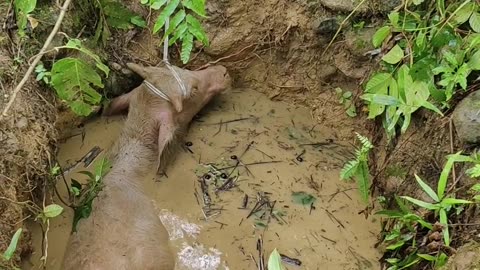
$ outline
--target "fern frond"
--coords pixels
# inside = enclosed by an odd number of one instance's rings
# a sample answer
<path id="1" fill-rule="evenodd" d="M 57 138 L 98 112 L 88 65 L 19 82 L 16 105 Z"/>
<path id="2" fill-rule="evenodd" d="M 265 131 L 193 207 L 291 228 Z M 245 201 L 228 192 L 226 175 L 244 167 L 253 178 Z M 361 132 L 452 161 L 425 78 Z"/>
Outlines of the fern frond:
<path id="1" fill-rule="evenodd" d="M 340 173 L 340 178 L 343 180 L 348 180 L 352 178 L 356 173 L 359 163 L 359 161 L 357 160 L 351 160 L 345 164 Z"/>
<path id="2" fill-rule="evenodd" d="M 358 133 L 356 133 L 357 138 L 358 138 L 361 143 L 361 149 L 372 149 L 373 147 L 373 145 L 367 137 L 363 136 Z"/>
<path id="3" fill-rule="evenodd" d="M 466 171 L 466 172 L 470 177 L 475 178 L 476 178 L 480 177 L 480 164 L 476 164 L 475 166 Z"/>

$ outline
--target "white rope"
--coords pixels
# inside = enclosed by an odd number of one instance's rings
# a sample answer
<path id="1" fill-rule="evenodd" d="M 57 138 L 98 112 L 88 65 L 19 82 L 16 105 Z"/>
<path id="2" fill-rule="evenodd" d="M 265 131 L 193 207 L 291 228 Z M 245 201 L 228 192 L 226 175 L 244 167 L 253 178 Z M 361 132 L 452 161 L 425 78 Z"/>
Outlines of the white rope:
<path id="1" fill-rule="evenodd" d="M 185 85 L 183 81 L 180 77 L 178 73 L 172 66 L 169 62 L 168 57 L 168 46 L 169 40 L 168 35 L 166 35 L 164 40 L 163 53 L 163 61 L 167 67 L 171 72 L 175 78 L 180 87 L 183 96 L 186 97 L 187 95 L 187 90 Z M 171 102 L 171 101 L 167 95 L 161 90 L 156 87 L 151 83 L 146 80 L 144 80 L 144 82 L 146 86 L 151 92 L 168 101 Z M 167 17 L 165 23 L 165 33 L 167 33 L 169 26 L 169 17 Z M 168 0 L 166 4 L 168 5 Z"/>

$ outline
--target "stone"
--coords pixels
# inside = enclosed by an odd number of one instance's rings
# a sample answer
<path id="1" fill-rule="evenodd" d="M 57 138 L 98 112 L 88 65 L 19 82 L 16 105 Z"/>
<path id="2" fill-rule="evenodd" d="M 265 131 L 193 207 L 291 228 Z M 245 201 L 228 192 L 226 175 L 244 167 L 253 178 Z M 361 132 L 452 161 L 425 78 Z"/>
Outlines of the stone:
<path id="1" fill-rule="evenodd" d="M 357 10 L 357 12 L 365 13 L 368 12 L 373 14 L 390 11 L 401 4 L 403 2 L 400 0 L 368 0 L 360 6 Z M 334 11 L 348 12 L 352 12 L 362 0 L 319 0 L 320 3 L 325 7 Z"/>
<path id="2" fill-rule="evenodd" d="M 463 99 L 456 107 L 453 113 L 453 121 L 458 137 L 462 142 L 472 144 L 476 144 L 480 143 L 480 90 L 472 93 Z"/>
<path id="3" fill-rule="evenodd" d="M 458 249 L 455 255 L 449 258 L 448 263 L 443 267 L 439 269 L 443 270 L 480 270 L 480 244 L 473 242 L 466 244 Z"/>

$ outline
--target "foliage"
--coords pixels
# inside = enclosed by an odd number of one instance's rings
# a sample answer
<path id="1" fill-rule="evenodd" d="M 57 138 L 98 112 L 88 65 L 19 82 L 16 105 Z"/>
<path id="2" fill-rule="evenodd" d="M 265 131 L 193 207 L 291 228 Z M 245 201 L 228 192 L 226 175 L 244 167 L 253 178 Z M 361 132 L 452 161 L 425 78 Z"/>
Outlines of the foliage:
<path id="1" fill-rule="evenodd" d="M 282 263 L 282 261 L 281 256 L 277 250 L 278 249 L 274 249 L 270 255 L 269 257 L 268 264 L 268 270 L 284 270 L 285 268 Z"/>
<path id="2" fill-rule="evenodd" d="M 36 6 L 37 2 L 37 0 L 15 0 L 14 3 L 16 17 L 18 29 L 18 33 L 20 37 L 24 37 L 30 15 L 34 10 Z"/>
<path id="3" fill-rule="evenodd" d="M 369 139 L 357 133 L 356 134 L 361 144 L 361 147 L 355 151 L 355 159 L 347 162 L 341 171 L 340 176 L 342 180 L 347 180 L 353 178 L 356 180 L 361 195 L 364 202 L 368 202 L 369 195 L 370 179 L 370 175 L 368 165 L 368 155 L 373 146 L 369 140 Z"/>
<path id="4" fill-rule="evenodd" d="M 147 5 L 152 9 L 157 10 L 162 9 L 154 23 L 153 33 L 158 33 L 162 28 L 165 29 L 167 19 L 169 20 L 169 24 L 163 35 L 163 39 L 165 39 L 171 35 L 172 35 L 169 41 L 169 46 L 180 40 L 182 42 L 181 53 L 181 60 L 185 65 L 190 59 L 190 55 L 193 48 L 194 40 L 198 40 L 205 46 L 209 46 L 209 40 L 200 22 L 197 17 L 206 18 L 205 0 L 141 0 L 141 3 Z"/>
<path id="5" fill-rule="evenodd" d="M 438 180 L 436 191 L 423 181 L 419 176 L 415 175 L 416 180 L 419 185 L 432 202 L 427 202 L 407 196 L 401 196 L 401 198 L 410 203 L 423 209 L 423 216 L 429 216 L 433 222 L 429 223 L 417 214 L 413 213 L 401 199 L 396 196 L 396 200 L 399 210 L 383 210 L 376 213 L 394 220 L 393 227 L 386 231 L 384 238 L 384 242 L 389 255 L 386 261 L 391 265 L 388 269 L 392 270 L 405 269 L 422 261 L 426 261 L 437 267 L 444 265 L 447 259 L 447 255 L 440 249 L 436 250 L 437 254 L 433 256 L 428 251 L 427 243 L 416 240 L 424 238 L 427 229 L 428 236 L 439 232 L 439 240 L 442 239 L 444 246 L 449 247 L 451 240 L 448 227 L 448 217 L 453 213 L 458 214 L 463 210 L 462 206 L 471 203 L 471 201 L 462 199 L 458 199 L 449 195 L 447 191 L 449 175 L 455 163 L 459 162 L 468 163 L 476 162 L 475 157 L 463 156 L 460 152 L 449 156 Z M 439 225 L 432 225 L 434 223 Z"/>
<path id="6" fill-rule="evenodd" d="M 19 228 L 15 233 L 12 238 L 10 243 L 8 247 L 2 255 L 2 259 L 5 261 L 9 261 L 12 259 L 15 252 L 17 248 L 20 237 L 22 233 L 22 228 Z"/>
<path id="7" fill-rule="evenodd" d="M 336 93 L 339 100 L 340 104 L 343 104 L 346 111 L 347 115 L 351 117 L 355 117 L 357 115 L 355 105 L 352 100 L 352 95 L 353 95 L 351 91 L 345 91 L 342 89 L 337 87 L 335 90 Z"/>
<path id="8" fill-rule="evenodd" d="M 102 190 L 103 186 L 103 178 L 108 172 L 110 168 L 111 164 L 106 158 L 102 158 L 99 162 L 95 163 L 94 172 L 84 171 L 78 172 L 88 177 L 86 184 L 82 184 L 78 181 L 74 179 L 71 180 L 71 184 L 70 191 L 73 196 L 72 201 L 74 212 L 74 217 L 72 231 L 76 231 L 77 224 L 81 219 L 89 217 L 91 213 L 93 200 L 97 197 L 98 193 Z"/>
<path id="9" fill-rule="evenodd" d="M 125 7 L 119 2 L 114 0 L 95 0 L 94 4 L 98 11 L 99 15 L 99 19 L 97 23 L 94 39 L 97 43 L 100 39 L 104 47 L 105 45 L 106 47 L 108 39 L 111 37 L 111 32 L 110 27 L 122 30 L 127 30 L 132 28 L 136 26 L 138 27 L 145 28 L 147 24 L 145 20 L 140 16 L 134 13 Z"/>
<path id="10" fill-rule="evenodd" d="M 389 138 L 395 137 L 398 126 L 403 134 L 406 131 L 411 121 L 412 114 L 420 108 L 425 108 L 441 114 L 440 108 L 448 107 L 450 100 L 458 89 L 467 90 L 469 76 L 473 71 L 480 70 L 480 8 L 477 2 L 468 0 L 464 1 L 453 1 L 445 7 L 445 0 L 436 0 L 437 5 L 430 5 L 423 1 L 407 1 L 402 10 L 391 12 L 388 16 L 388 23 L 377 30 L 372 39 L 373 46 L 387 51 L 382 58 L 383 69 L 372 76 L 365 86 L 365 94 L 361 97 L 368 102 L 369 119 L 382 117 L 384 127 Z"/>
<path id="11" fill-rule="evenodd" d="M 51 84 L 55 90 L 60 99 L 64 100 L 76 114 L 83 116 L 89 115 L 93 110 L 93 106 L 98 105 L 103 97 L 94 88 L 104 88 L 101 77 L 96 70 L 91 67 L 90 64 L 78 58 L 67 57 L 55 62 L 52 67 L 51 74 Z M 65 46 L 57 47 L 57 49 L 63 48 L 70 49 L 74 49 L 79 51 L 93 59 L 97 68 L 103 72 L 107 77 L 109 73 L 109 68 L 103 64 L 98 56 L 89 50 L 82 46 L 81 42 L 76 39 L 71 39 Z"/>
<path id="12" fill-rule="evenodd" d="M 37 74 L 36 79 L 36 81 L 42 81 L 46 84 L 49 84 L 50 82 L 51 72 L 50 72 L 44 67 L 43 63 L 41 63 L 37 65 L 35 69 L 35 73 Z"/>
<path id="13" fill-rule="evenodd" d="M 37 219 L 41 219 L 43 223 L 46 223 L 48 219 L 56 217 L 60 215 L 63 211 L 63 207 L 59 206 L 61 205 L 54 204 L 50 204 L 50 205 L 45 206 L 43 210 L 38 214 Z"/>

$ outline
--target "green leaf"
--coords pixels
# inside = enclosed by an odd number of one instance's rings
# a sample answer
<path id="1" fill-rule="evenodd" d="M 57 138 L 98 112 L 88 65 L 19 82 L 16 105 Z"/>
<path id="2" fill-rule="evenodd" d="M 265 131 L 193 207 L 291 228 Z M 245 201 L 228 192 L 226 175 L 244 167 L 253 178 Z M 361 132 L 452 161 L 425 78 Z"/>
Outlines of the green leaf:
<path id="1" fill-rule="evenodd" d="M 347 162 L 342 169 L 340 174 L 340 178 L 343 180 L 347 180 L 353 177 L 356 173 L 358 167 L 359 161 L 357 160 L 354 160 Z"/>
<path id="2" fill-rule="evenodd" d="M 15 7 L 17 11 L 18 12 L 22 12 L 25 16 L 32 12 L 35 8 L 37 3 L 37 0 L 15 0 Z"/>
<path id="3" fill-rule="evenodd" d="M 375 215 L 382 215 L 391 218 L 399 218 L 404 216 L 404 213 L 400 212 L 401 211 L 389 210 L 381 210 L 377 212 L 376 211 Z"/>
<path id="4" fill-rule="evenodd" d="M 156 10 L 160 9 L 167 1 L 168 0 L 150 0 L 150 8 Z"/>
<path id="5" fill-rule="evenodd" d="M 119 29 L 125 30 L 131 28 L 132 24 L 131 25 L 131 20 L 135 15 L 135 14 L 118 2 L 108 2 L 103 5 L 103 11 L 107 21 L 108 25 L 113 27 Z"/>
<path id="6" fill-rule="evenodd" d="M 368 164 L 364 161 L 359 163 L 359 171 L 356 176 L 357 184 L 363 201 L 367 203 L 369 198 L 370 178 L 368 166 Z"/>
<path id="7" fill-rule="evenodd" d="M 102 97 L 93 87 L 103 88 L 101 77 L 87 64 L 80 59 L 70 58 L 64 58 L 54 63 L 52 67 L 52 76 L 51 81 L 52 85 L 60 99 L 66 101 L 70 106 L 74 112 L 80 115 L 85 116 L 89 115 L 92 111 L 92 106 L 99 104 Z"/>
<path id="8" fill-rule="evenodd" d="M 470 58 L 468 62 L 468 66 L 473 70 L 480 70 L 480 50 L 477 50 Z"/>
<path id="9" fill-rule="evenodd" d="M 104 72 L 107 77 L 108 77 L 110 69 L 104 64 L 102 62 L 99 56 L 94 53 L 81 45 L 81 41 L 77 39 L 70 39 L 65 46 L 61 47 L 67 48 L 74 49 L 78 50 L 83 53 L 95 60 L 96 66 L 99 69 Z M 79 60 L 82 62 L 84 61 Z"/>
<path id="10" fill-rule="evenodd" d="M 472 202 L 467 200 L 452 198 L 445 198 L 442 200 L 442 204 L 452 206 L 450 205 L 465 204 L 469 204 L 474 202 Z"/>
<path id="11" fill-rule="evenodd" d="M 416 199 L 412 198 L 408 196 L 400 196 L 403 198 L 415 204 L 416 205 L 429 210 L 437 210 L 439 207 L 436 205 L 429 203 Z"/>
<path id="12" fill-rule="evenodd" d="M 188 29 L 191 34 L 200 41 L 206 46 L 210 45 L 209 44 L 209 41 L 207 36 L 202 27 L 199 21 L 194 17 L 188 14 L 186 20 L 190 27 Z"/>
<path id="13" fill-rule="evenodd" d="M 136 15 L 138 16 L 134 16 L 130 18 L 130 21 L 132 24 L 142 28 L 145 28 L 147 25 L 146 21 L 140 16 Z"/>
<path id="14" fill-rule="evenodd" d="M 439 212 L 440 222 L 443 226 L 443 236 L 446 247 L 450 245 L 450 239 L 448 227 L 448 220 L 446 210 L 442 208 Z"/>
<path id="15" fill-rule="evenodd" d="M 280 255 L 277 250 L 278 249 L 274 249 L 272 253 L 270 254 L 268 262 L 268 269 L 271 270 L 281 270 L 285 269 L 282 264 L 282 260 Z"/>
<path id="16" fill-rule="evenodd" d="M 404 241 L 400 241 L 396 243 L 388 246 L 385 248 L 388 250 L 396 250 L 404 245 L 405 243 Z"/>
<path id="17" fill-rule="evenodd" d="M 95 166 L 94 172 L 95 176 L 95 181 L 97 182 L 107 174 L 111 167 L 111 162 L 107 159 L 105 157 L 98 161 L 98 162 Z"/>
<path id="18" fill-rule="evenodd" d="M 436 257 L 433 256 L 428 254 L 417 254 L 417 256 L 423 259 L 428 261 L 433 262 L 436 260 Z"/>
<path id="19" fill-rule="evenodd" d="M 178 11 L 171 20 L 170 23 L 169 27 L 167 31 L 164 35 L 164 39 L 172 33 L 174 32 L 174 31 L 181 22 L 185 19 L 186 15 L 185 11 L 183 9 L 179 11 Z"/>
<path id="20" fill-rule="evenodd" d="M 470 17 L 475 7 L 475 4 L 471 3 L 470 0 L 466 0 L 458 7 L 454 12 L 451 16 L 452 16 L 451 22 L 455 24 L 455 25 L 459 25 L 465 23 Z"/>
<path id="21" fill-rule="evenodd" d="M 316 198 L 312 195 L 302 191 L 300 192 L 292 192 L 292 199 L 295 203 L 309 206 L 313 204 L 316 200 Z"/>
<path id="22" fill-rule="evenodd" d="M 391 12 L 390 12 L 388 16 L 389 19 L 391 24 L 395 27 L 398 27 L 399 15 L 399 13 L 395 11 Z"/>
<path id="23" fill-rule="evenodd" d="M 159 15 L 154 25 L 153 32 L 154 33 L 156 33 L 165 25 L 166 19 L 172 15 L 176 9 L 180 2 L 180 0 L 171 0 L 162 11 Z"/>
<path id="24" fill-rule="evenodd" d="M 447 263 L 448 257 L 445 253 L 441 252 L 438 256 L 437 260 L 436 258 L 435 266 L 434 264 L 435 269 L 438 269 L 443 266 Z"/>
<path id="25" fill-rule="evenodd" d="M 18 245 L 18 242 L 22 233 L 22 228 L 19 228 L 15 233 L 12 238 L 8 247 L 4 253 L 3 254 L 3 259 L 7 261 L 10 261 L 13 257 Z"/>
<path id="26" fill-rule="evenodd" d="M 475 32 L 480 33 L 480 13 L 476 12 L 474 12 L 471 16 L 469 20 L 469 22 L 470 26 Z"/>
<path id="27" fill-rule="evenodd" d="M 480 176 L 480 164 L 476 164 L 473 168 L 471 168 L 466 171 L 467 175 L 468 175 L 473 178 L 479 178 Z M 480 185 L 479 188 L 477 191 L 480 191 Z M 477 186 L 476 184 L 474 187 Z"/>
<path id="28" fill-rule="evenodd" d="M 174 34 L 173 38 L 170 38 L 169 41 L 169 45 L 173 45 L 177 40 L 183 37 L 185 33 L 187 33 L 188 26 L 186 21 L 184 21 L 184 22 L 180 24 L 174 32 Z"/>
<path id="29" fill-rule="evenodd" d="M 183 63 L 184 64 L 188 63 L 189 59 L 190 59 L 190 55 L 193 48 L 193 35 L 192 35 L 189 33 L 188 33 L 183 36 L 182 40 L 181 59 Z"/>
<path id="30" fill-rule="evenodd" d="M 415 176 L 417 182 L 421 187 L 424 192 L 435 201 L 438 202 L 440 201 L 439 197 L 437 195 L 430 186 L 423 181 L 416 173 Z"/>
<path id="31" fill-rule="evenodd" d="M 377 93 L 382 93 L 387 90 L 388 87 L 392 78 L 392 76 L 388 73 L 376 73 L 367 83 L 365 89 L 366 92 L 374 94 Z"/>
<path id="32" fill-rule="evenodd" d="M 187 8 L 191 10 L 201 17 L 206 17 L 205 2 L 205 0 L 182 0 L 182 5 Z"/>
<path id="33" fill-rule="evenodd" d="M 438 184 L 437 193 L 439 198 L 442 199 L 444 195 L 447 184 L 448 178 L 451 170 L 454 164 L 454 162 L 458 161 L 459 158 L 461 158 L 461 152 L 457 152 L 456 154 L 452 155 L 450 155 L 441 173 Z"/>
<path id="34" fill-rule="evenodd" d="M 395 64 L 399 62 L 403 59 L 404 55 L 404 53 L 402 49 L 401 49 L 399 45 L 395 45 L 389 52 L 382 57 L 382 60 L 390 64 Z"/>
<path id="35" fill-rule="evenodd" d="M 365 94 L 361 96 L 361 98 L 372 103 L 389 106 L 395 106 L 400 105 L 400 101 L 396 98 L 392 96 L 379 94 Z"/>
<path id="36" fill-rule="evenodd" d="M 384 26 L 377 30 L 372 39 L 372 43 L 375 48 L 377 48 L 382 45 L 383 42 L 391 32 L 391 30 L 389 26 Z"/>
<path id="37" fill-rule="evenodd" d="M 55 204 L 51 204 L 47 206 L 44 209 L 42 214 L 47 218 L 52 218 L 56 217 L 62 213 L 63 209 L 64 208 L 59 205 Z"/>

